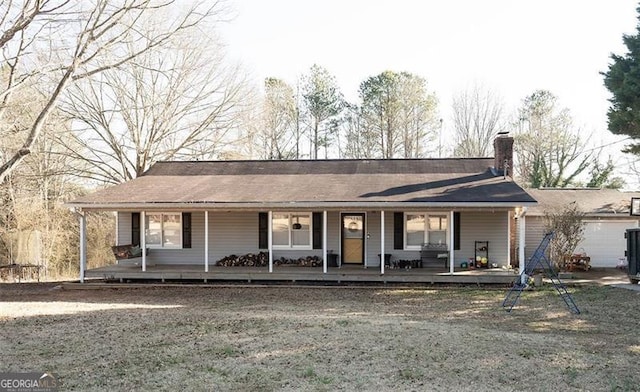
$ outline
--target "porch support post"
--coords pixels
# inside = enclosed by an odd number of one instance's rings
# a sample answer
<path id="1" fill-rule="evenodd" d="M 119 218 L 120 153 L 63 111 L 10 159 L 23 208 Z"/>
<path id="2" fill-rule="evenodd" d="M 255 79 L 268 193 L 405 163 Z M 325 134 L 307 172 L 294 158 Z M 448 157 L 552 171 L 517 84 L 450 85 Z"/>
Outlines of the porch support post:
<path id="1" fill-rule="evenodd" d="M 80 235 L 80 282 L 84 283 L 86 267 L 87 257 L 87 242 L 86 231 L 87 233 L 86 226 L 86 216 L 84 212 L 80 211 L 79 213 Z"/>
<path id="2" fill-rule="evenodd" d="M 525 216 L 526 210 L 525 206 L 519 216 L 519 223 L 518 227 L 519 231 L 519 247 L 518 251 L 519 265 L 519 273 L 521 277 L 525 269 L 525 243 L 526 221 Z M 523 277 L 521 283 L 522 284 L 526 283 L 524 276 Z"/>
<path id="3" fill-rule="evenodd" d="M 450 221 L 449 229 L 449 233 L 450 237 L 449 242 L 449 263 L 450 261 L 449 270 L 450 274 L 454 273 L 455 258 L 454 241 L 455 236 L 454 235 L 454 211 L 452 210 L 449 215 L 449 223 Z"/>
<path id="4" fill-rule="evenodd" d="M 507 211 L 507 266 L 511 266 L 511 220 L 510 211 Z"/>
<path id="5" fill-rule="evenodd" d="M 327 221 L 327 215 L 328 215 L 326 210 L 324 210 L 323 213 L 323 223 L 322 234 L 323 242 L 322 246 L 323 250 L 323 273 L 327 274 L 328 270 L 327 249 L 327 230 L 328 226 Z"/>
<path id="6" fill-rule="evenodd" d="M 145 211 L 141 211 L 140 219 L 141 221 L 141 237 L 140 242 L 141 240 L 142 256 L 142 272 L 146 271 L 146 217 L 146 213 Z"/>
<path id="7" fill-rule="evenodd" d="M 119 238 L 119 233 L 120 229 L 119 222 L 119 212 L 115 212 L 115 245 L 118 246 L 120 245 Z"/>
<path id="8" fill-rule="evenodd" d="M 205 222 L 204 243 L 204 256 L 205 272 L 209 272 L 209 217 L 208 210 L 205 210 L 204 215 Z"/>
<path id="9" fill-rule="evenodd" d="M 380 260 L 380 264 L 381 274 L 385 274 L 384 262 L 385 264 L 385 211 L 381 209 L 381 216 L 380 214 L 381 224 L 381 250 L 380 248 L 381 253 Z"/>
<path id="10" fill-rule="evenodd" d="M 273 246 L 272 241 L 273 243 L 272 234 L 272 213 L 271 209 L 268 213 L 268 251 L 269 255 L 268 268 L 269 273 L 273 273 Z"/>

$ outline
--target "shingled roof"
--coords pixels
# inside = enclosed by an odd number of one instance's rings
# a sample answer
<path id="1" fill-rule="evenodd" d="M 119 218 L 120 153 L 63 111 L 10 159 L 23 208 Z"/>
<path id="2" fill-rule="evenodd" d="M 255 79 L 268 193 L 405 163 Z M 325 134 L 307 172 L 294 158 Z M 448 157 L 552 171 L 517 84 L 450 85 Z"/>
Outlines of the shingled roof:
<path id="1" fill-rule="evenodd" d="M 171 208 L 230 208 L 285 207 L 396 206 L 403 205 L 448 206 L 517 206 L 534 204 L 535 200 L 514 182 L 497 175 L 491 169 L 493 158 L 461 158 L 457 159 L 328 160 L 262 161 L 157 162 L 143 175 L 131 181 L 101 190 L 70 202 L 70 206 L 85 208 Z"/>
<path id="2" fill-rule="evenodd" d="M 585 188 L 543 188 L 541 189 L 528 189 L 527 191 L 537 200 L 539 204 L 529 209 L 527 215 L 544 215 L 546 211 L 556 211 L 573 202 L 577 203 L 578 207 L 590 217 L 607 215 L 616 216 L 629 216 L 631 197 L 640 197 L 640 193 L 624 192 L 613 189 Z"/>

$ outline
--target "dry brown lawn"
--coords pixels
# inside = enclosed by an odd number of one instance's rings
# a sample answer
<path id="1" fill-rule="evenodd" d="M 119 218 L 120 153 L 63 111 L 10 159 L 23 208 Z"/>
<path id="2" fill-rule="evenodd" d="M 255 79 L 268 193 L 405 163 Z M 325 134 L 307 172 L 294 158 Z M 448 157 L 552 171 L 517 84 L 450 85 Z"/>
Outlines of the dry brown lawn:
<path id="1" fill-rule="evenodd" d="M 609 287 L 587 287 L 571 289 L 582 314 L 571 315 L 554 291 L 547 289 L 525 293 L 511 315 L 499 307 L 506 291 L 471 288 L 392 289 L 334 288 L 233 288 L 199 287 L 88 290 L 55 290 L 51 284 L 0 284 L 0 371 L 50 371 L 59 374 L 64 390 L 97 391 L 167 390 L 177 391 L 278 390 L 377 390 L 459 390 L 463 391 L 564 390 L 638 390 L 640 386 L 640 293 Z"/>

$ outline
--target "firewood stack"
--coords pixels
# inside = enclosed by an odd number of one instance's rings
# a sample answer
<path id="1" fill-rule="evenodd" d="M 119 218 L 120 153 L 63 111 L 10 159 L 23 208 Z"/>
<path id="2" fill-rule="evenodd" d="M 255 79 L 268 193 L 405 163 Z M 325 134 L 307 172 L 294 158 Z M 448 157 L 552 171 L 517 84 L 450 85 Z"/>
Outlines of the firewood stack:
<path id="1" fill-rule="evenodd" d="M 261 252 L 257 254 L 250 253 L 245 255 L 236 256 L 238 255 L 233 255 L 227 256 L 217 261 L 216 265 L 229 267 L 230 266 L 242 266 L 249 267 L 254 266 L 259 267 L 263 267 L 268 265 L 268 253 L 264 252 Z"/>
<path id="2" fill-rule="evenodd" d="M 289 259 L 284 257 L 274 260 L 274 265 L 279 266 L 279 265 L 290 266 L 313 267 L 317 267 L 322 266 L 322 259 L 316 256 L 309 256 L 296 259 Z"/>
<path id="3" fill-rule="evenodd" d="M 216 264 L 218 266 L 231 267 L 237 266 L 248 267 L 264 267 L 268 265 L 268 253 L 264 252 L 261 252 L 257 254 L 250 253 L 245 255 L 230 255 L 218 260 Z M 316 256 L 308 256 L 296 259 L 291 259 L 282 257 L 274 260 L 274 265 L 279 266 L 292 266 L 315 267 L 322 266 L 322 259 Z"/>

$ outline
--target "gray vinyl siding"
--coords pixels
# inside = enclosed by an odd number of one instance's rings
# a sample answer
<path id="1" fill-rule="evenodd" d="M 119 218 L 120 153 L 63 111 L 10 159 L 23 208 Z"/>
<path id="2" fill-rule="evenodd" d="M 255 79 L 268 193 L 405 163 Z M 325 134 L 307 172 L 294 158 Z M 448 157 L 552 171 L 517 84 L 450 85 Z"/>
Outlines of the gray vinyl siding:
<path id="1" fill-rule="evenodd" d="M 215 265 L 218 260 L 230 255 L 241 255 L 251 253 L 257 253 L 260 251 L 258 241 L 258 212 L 209 212 L 209 265 Z M 204 224 L 201 230 L 204 233 Z"/>
<path id="2" fill-rule="evenodd" d="M 174 249 L 154 248 L 150 249 L 147 259 L 147 263 L 152 264 L 195 264 L 204 265 L 204 212 L 192 212 L 192 248 L 182 249 Z"/>
<path id="3" fill-rule="evenodd" d="M 544 237 L 545 231 L 545 226 L 544 217 L 540 216 L 525 216 L 525 260 L 529 260 L 537 248 Z"/>
<path id="4" fill-rule="evenodd" d="M 258 245 L 258 211 L 254 212 L 209 212 L 209 265 L 214 266 L 218 260 L 230 255 L 240 255 L 259 252 Z M 192 249 L 170 249 L 154 248 L 150 250 L 147 259 L 147 264 L 167 264 L 204 265 L 204 251 L 205 247 L 204 234 L 204 212 L 192 212 Z M 328 249 L 339 255 L 340 250 L 339 229 L 340 221 L 338 212 L 328 212 Z M 118 212 L 118 240 L 120 244 L 127 244 L 131 242 L 131 212 Z M 281 257 L 294 258 L 313 256 L 322 257 L 322 249 L 273 249 L 274 260 Z"/>
<path id="5" fill-rule="evenodd" d="M 204 265 L 204 212 L 194 212 L 192 215 L 192 248 L 186 249 L 174 249 L 152 248 L 149 251 L 146 262 L 150 265 L 157 264 L 200 264 Z M 131 244 L 131 212 L 118 212 L 118 224 L 117 231 L 119 244 Z"/>
<path id="6" fill-rule="evenodd" d="M 335 254 L 340 254 L 340 237 L 341 231 L 340 212 L 327 212 L 327 229 L 328 233 L 327 240 L 327 244 L 328 250 Z"/>
<path id="7" fill-rule="evenodd" d="M 226 256 L 260 252 L 258 245 L 258 211 L 253 212 L 209 212 L 209 265 L 213 266 L 219 260 Z M 474 241 L 489 241 L 489 254 L 490 262 L 506 266 L 508 253 L 507 230 L 508 219 L 506 210 L 495 212 L 461 212 L 461 249 L 455 251 L 455 265 L 474 257 Z M 192 212 L 192 249 L 151 249 L 147 258 L 147 264 L 175 264 L 204 265 L 204 212 Z M 380 225 L 380 211 L 366 212 L 365 267 L 380 267 L 379 257 L 381 240 Z M 420 258 L 420 252 L 416 250 L 394 250 L 394 223 L 392 211 L 385 211 L 385 253 L 392 255 L 393 260 L 411 260 Z M 341 251 L 341 211 L 332 211 L 327 213 L 327 247 L 328 251 L 340 255 Z M 123 244 L 131 243 L 131 212 L 118 212 L 118 243 Z M 294 258 L 313 256 L 322 257 L 322 249 L 273 249 L 274 260 L 281 257 Z M 534 219 L 527 219 L 527 236 L 528 242 L 530 237 L 529 232 L 535 225 Z M 532 247 L 527 241 L 527 252 Z"/>
<path id="8" fill-rule="evenodd" d="M 258 245 L 258 212 L 245 212 L 213 213 L 209 212 L 209 242 L 210 246 L 209 255 L 210 265 L 214 265 L 219 259 L 232 254 L 239 255 L 259 252 Z M 327 248 L 335 253 L 339 254 L 339 212 L 327 212 L 328 231 Z M 273 249 L 274 260 L 283 257 L 292 259 L 310 256 L 322 257 L 322 249 Z"/>
<path id="9" fill-rule="evenodd" d="M 394 249 L 394 212 L 385 212 L 385 254 L 392 254 L 392 261 L 405 260 L 415 260 L 420 259 L 420 250 L 414 250 Z M 379 266 L 379 260 L 377 255 L 381 252 L 378 247 L 375 261 Z"/>
<path id="10" fill-rule="evenodd" d="M 461 212 L 460 233 L 460 250 L 454 250 L 455 267 L 459 267 L 460 263 L 469 259 L 475 257 L 474 247 L 476 241 L 489 241 L 489 262 L 504 266 L 508 265 L 508 214 L 505 210 L 493 212 Z M 367 266 L 379 266 L 380 242 L 380 213 L 376 211 L 367 213 L 367 226 L 370 237 L 367 242 Z M 411 260 L 420 258 L 420 250 L 402 250 L 394 249 L 394 229 L 393 212 L 385 212 L 385 253 L 392 255 L 392 260 Z M 450 220 L 450 213 L 446 215 Z M 451 238 L 449 232 L 447 239 Z"/>
<path id="11" fill-rule="evenodd" d="M 462 212 L 460 216 L 460 250 L 455 250 L 455 266 L 459 267 L 461 262 L 466 261 L 475 257 L 475 241 L 489 241 L 489 263 L 496 263 L 500 266 L 506 266 L 508 259 L 508 216 L 507 211 L 497 211 L 495 212 Z"/>
<path id="12" fill-rule="evenodd" d="M 131 212 L 117 212 L 117 245 L 126 245 L 132 243 L 131 232 Z"/>
<path id="13" fill-rule="evenodd" d="M 381 242 L 380 225 L 380 212 L 376 211 L 377 212 L 369 212 L 365 214 L 365 263 L 365 267 L 379 266 L 378 254 L 380 253 Z"/>
<path id="14" fill-rule="evenodd" d="M 365 214 L 365 267 L 380 267 L 381 238 L 381 215 L 380 211 L 370 211 Z M 393 249 L 393 212 L 385 212 L 385 254 L 391 254 L 393 260 L 419 258 L 419 252 L 406 251 Z M 333 241 L 340 241 L 341 229 L 340 215 L 336 215 L 336 223 L 338 230 L 335 234 Z M 346 213 L 360 213 L 357 211 L 343 212 Z"/>

